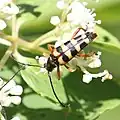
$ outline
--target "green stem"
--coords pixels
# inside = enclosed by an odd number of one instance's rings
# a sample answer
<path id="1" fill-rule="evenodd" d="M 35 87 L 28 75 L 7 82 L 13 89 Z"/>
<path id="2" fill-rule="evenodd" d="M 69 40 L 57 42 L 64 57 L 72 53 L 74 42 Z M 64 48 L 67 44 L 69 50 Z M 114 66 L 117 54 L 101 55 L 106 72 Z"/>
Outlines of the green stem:
<path id="1" fill-rule="evenodd" d="M 41 47 L 38 46 L 43 45 L 47 43 L 55 41 L 59 39 L 60 39 L 61 34 L 66 32 L 70 32 L 71 31 L 71 27 L 69 23 L 64 23 L 59 26 L 61 27 L 57 27 L 51 31 L 43 35 L 34 41 L 32 42 L 27 42 L 27 41 L 17 37 L 18 38 L 14 37 L 13 37 L 9 35 L 4 34 L 0 32 L 0 34 L 1 38 L 2 38 L 12 43 L 13 45 L 17 40 L 17 47 L 22 50 L 29 52 L 32 52 L 34 54 L 49 53 L 49 51 Z M 72 26 L 72 28 L 74 28 L 77 26 Z"/>
<path id="2" fill-rule="evenodd" d="M 44 48 L 37 46 L 34 47 L 32 42 L 28 42 L 25 40 L 19 38 L 15 38 L 9 35 L 3 34 L 5 33 L 0 33 L 0 37 L 12 43 L 13 45 L 15 41 L 17 41 L 17 45 L 18 49 L 20 49 L 24 51 L 30 52 L 36 54 L 34 53 L 40 54 L 45 53 L 49 53 L 49 51 Z"/>
<path id="3" fill-rule="evenodd" d="M 12 37 L 9 36 L 5 36 L 5 35 L 1 33 L 2 34 L 4 39 L 6 39 L 6 37 L 7 37 L 7 41 L 9 37 L 9 39 L 12 43 L 13 44 L 9 47 L 0 61 L 0 69 L 2 69 L 9 58 L 12 53 L 16 50 L 17 46 L 17 39 L 11 39 L 13 38 L 17 38 L 18 37 L 18 33 L 16 31 L 16 15 L 13 15 L 12 18 Z M 2 36 L 1 35 L 1 37 L 2 37 Z M 13 42 L 13 40 L 14 40 L 14 41 Z"/>
<path id="4" fill-rule="evenodd" d="M 69 26 L 71 25 L 68 23 L 61 23 L 60 25 L 51 31 L 41 36 L 34 41 L 33 42 L 33 47 L 34 47 L 45 44 L 51 42 L 58 40 L 63 33 L 71 31 L 71 27 L 73 28 L 77 26 Z"/>
<path id="5" fill-rule="evenodd" d="M 18 37 L 18 33 L 16 31 L 16 15 L 13 15 L 12 18 L 12 36 L 14 37 Z"/>
<path id="6" fill-rule="evenodd" d="M 51 31 L 41 36 L 34 41 L 33 41 L 32 45 L 33 43 L 33 47 L 41 45 L 42 42 L 46 39 L 51 37 L 54 38 L 55 36 L 55 34 L 57 30 L 57 28 L 56 28 Z M 50 40 L 51 40 L 51 39 L 50 38 Z M 49 42 L 49 41 L 48 40 L 48 42 Z"/>
<path id="7" fill-rule="evenodd" d="M 7 50 L 4 55 L 0 61 L 0 71 L 2 69 L 9 58 L 10 54 L 11 55 L 13 48 L 11 45 Z"/>

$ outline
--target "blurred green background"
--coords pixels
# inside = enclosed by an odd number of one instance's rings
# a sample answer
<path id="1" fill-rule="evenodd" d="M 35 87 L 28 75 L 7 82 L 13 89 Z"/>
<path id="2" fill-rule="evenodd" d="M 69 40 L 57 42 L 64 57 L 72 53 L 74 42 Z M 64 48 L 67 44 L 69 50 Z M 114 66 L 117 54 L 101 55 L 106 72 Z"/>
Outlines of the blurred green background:
<path id="1" fill-rule="evenodd" d="M 70 73 L 70 75 L 64 78 L 65 84 L 67 84 L 67 88 L 72 92 L 69 94 L 74 96 L 74 102 L 72 103 L 72 107 L 73 113 L 65 117 L 65 111 L 60 109 L 60 108 L 48 100 L 38 95 L 29 88 L 24 81 L 20 82 L 21 78 L 19 74 L 15 79 L 24 86 L 24 91 L 22 105 L 11 108 L 6 109 L 8 116 L 12 116 L 16 114 L 21 117 L 21 120 L 77 120 L 87 120 L 86 116 L 90 116 L 89 119 L 92 120 L 120 120 L 119 111 L 120 113 L 120 90 L 119 81 L 120 74 L 119 70 L 120 70 L 119 66 L 120 55 L 111 53 L 111 51 L 103 53 L 103 60 L 107 65 L 101 67 L 111 69 L 108 71 L 115 73 L 115 77 L 114 77 L 113 81 L 105 81 L 105 83 L 101 83 L 100 81 L 94 81 L 88 85 L 87 85 L 80 80 L 82 76 L 78 71 L 74 73 Z M 60 15 L 61 11 L 56 8 L 56 0 L 16 0 L 21 12 L 18 16 L 20 21 L 24 21 L 24 23 L 20 29 L 20 37 L 31 41 L 38 37 L 38 36 L 43 34 L 54 28 L 50 23 L 50 17 L 54 15 Z M 100 26 L 107 30 L 109 32 L 120 40 L 120 0 L 102 0 L 98 3 L 95 2 L 95 0 L 85 0 L 89 2 L 89 8 L 95 8 L 97 15 L 96 19 L 102 20 L 102 24 Z M 12 65 L 8 64 L 8 68 L 4 68 L 5 72 L 1 72 L 0 74 L 3 78 L 7 79 L 17 70 L 16 65 L 11 72 Z M 0 47 L 1 50 L 4 54 L 6 48 Z M 37 78 L 35 78 L 39 80 L 44 78 Z M 5 31 L 9 32 L 9 28 Z M 111 60 L 110 64 L 107 62 Z M 45 91 L 46 87 L 43 86 Z M 106 111 L 102 114 L 100 114 L 104 111 Z M 118 48 L 119 46 L 120 44 L 118 44 Z M 46 75 L 45 79 L 47 79 Z M 119 58 L 118 60 L 115 59 Z M 60 94 L 59 92 L 56 93 Z M 79 80 L 76 79 L 79 78 Z M 78 112 L 75 111 L 78 110 Z M 114 39 L 113 42 L 114 44 Z"/>

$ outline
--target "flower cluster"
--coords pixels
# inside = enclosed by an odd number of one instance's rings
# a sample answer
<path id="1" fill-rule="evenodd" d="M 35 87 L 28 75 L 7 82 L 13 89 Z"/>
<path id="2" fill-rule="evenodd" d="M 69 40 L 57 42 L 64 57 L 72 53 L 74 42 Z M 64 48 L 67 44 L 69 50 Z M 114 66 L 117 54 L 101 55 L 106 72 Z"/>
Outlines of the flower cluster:
<path id="1" fill-rule="evenodd" d="M 5 22 L 6 20 L 10 20 L 12 16 L 13 15 L 17 14 L 19 12 L 19 8 L 11 1 L 13 0 L 1 0 L 0 3 L 0 30 L 2 30 L 7 26 Z"/>
<path id="2" fill-rule="evenodd" d="M 1 111 L 3 106 L 8 107 L 9 107 L 12 102 L 13 104 L 17 105 L 21 103 L 21 97 L 18 95 L 21 95 L 23 91 L 23 89 L 20 85 L 16 85 L 15 81 L 14 80 L 10 80 L 8 83 L 4 82 L 0 77 L 0 111 Z"/>
<path id="3" fill-rule="evenodd" d="M 96 23 L 97 24 L 101 24 L 101 20 L 95 20 L 96 13 L 94 13 L 94 9 L 90 9 L 86 8 L 87 4 L 86 2 L 81 3 L 81 2 L 74 0 L 69 4 L 68 4 L 63 0 L 59 0 L 57 3 L 57 7 L 61 10 L 65 10 L 67 11 L 66 18 L 67 22 L 69 22 L 72 27 L 72 25 L 77 26 L 79 26 L 79 28 L 83 28 L 85 30 L 80 30 L 79 34 L 81 35 L 81 39 L 85 39 L 86 37 L 85 31 L 89 33 L 94 33 Z M 93 53 L 87 57 L 77 56 L 73 58 L 73 59 L 69 61 L 68 65 L 74 72 L 78 66 L 84 74 L 83 77 L 83 82 L 88 83 L 94 78 L 96 78 L 100 77 L 102 82 L 103 82 L 107 79 L 112 79 L 112 75 L 106 70 L 105 70 L 102 72 L 95 74 L 93 74 L 87 71 L 87 68 L 91 68 L 91 69 L 100 67 L 101 66 L 101 62 L 100 58 L 101 52 L 97 52 L 97 54 L 95 53 Z M 56 26 L 60 24 L 61 21 L 59 17 L 57 16 L 52 16 L 50 22 L 52 24 Z M 47 63 L 48 57 L 42 57 L 38 58 L 37 56 L 37 60 L 38 59 L 40 64 L 44 66 Z M 67 42 L 64 40 L 58 40 L 55 44 L 55 48 L 61 45 L 61 44 Z M 45 68 L 41 68 L 40 72 L 46 72 L 47 70 Z M 99 2 L 99 0 L 96 0 L 96 2 Z"/>
<path id="4" fill-rule="evenodd" d="M 109 70 L 104 70 L 104 71 L 99 73 L 93 74 L 89 72 L 88 72 L 86 68 L 90 68 L 94 69 L 92 68 L 97 68 L 101 66 L 101 62 L 100 58 L 101 52 L 97 52 L 97 53 L 98 54 L 94 53 L 90 56 L 85 58 L 84 57 L 80 57 L 78 56 L 77 58 L 77 56 L 74 58 L 68 63 L 71 68 L 75 70 L 76 70 L 77 67 L 81 68 L 81 71 L 84 73 L 83 78 L 83 82 L 88 83 L 91 81 L 92 81 L 93 78 L 102 78 L 101 81 L 103 82 L 108 79 L 112 79 L 112 75 L 107 71 Z"/>
<path id="5" fill-rule="evenodd" d="M 65 2 L 64 0 L 60 0 L 57 2 L 57 6 L 59 9 L 63 9 L 61 10 L 68 9 L 66 10 L 68 14 L 67 15 L 67 23 L 68 21 L 71 25 L 74 24 L 72 25 L 77 25 L 81 27 L 82 28 L 87 29 L 87 31 L 92 32 L 94 31 L 94 28 L 96 24 L 101 24 L 101 20 L 97 20 L 97 22 L 95 19 L 96 13 L 94 13 L 94 9 L 90 9 L 86 8 L 87 4 L 86 2 L 81 3 L 81 2 L 74 0 L 70 5 L 66 3 Z M 55 26 L 59 24 L 61 20 L 60 19 L 58 16 L 52 16 L 50 22 L 51 24 L 55 25 Z"/>
<path id="6" fill-rule="evenodd" d="M 96 13 L 94 13 L 94 9 L 90 10 L 92 9 L 87 9 L 85 6 L 88 4 L 86 3 L 82 3 L 75 1 L 74 2 L 73 1 L 69 7 L 71 11 L 67 16 L 67 21 L 68 21 L 72 24 L 76 25 L 80 25 L 83 29 L 87 29 L 87 31 L 92 32 L 94 31 L 94 26 L 97 24 L 95 23 L 100 24 L 101 24 L 101 21 L 100 20 L 96 21 L 95 19 Z"/>

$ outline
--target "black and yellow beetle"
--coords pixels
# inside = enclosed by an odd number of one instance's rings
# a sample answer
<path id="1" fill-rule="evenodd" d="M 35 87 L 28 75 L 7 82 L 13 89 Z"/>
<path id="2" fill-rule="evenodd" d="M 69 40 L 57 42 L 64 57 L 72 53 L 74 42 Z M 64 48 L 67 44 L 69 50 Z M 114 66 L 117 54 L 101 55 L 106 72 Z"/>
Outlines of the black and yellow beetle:
<path id="1" fill-rule="evenodd" d="M 78 28 L 74 33 L 71 39 L 64 43 L 59 46 L 55 47 L 52 45 L 48 45 L 48 49 L 49 49 L 51 53 L 48 58 L 47 63 L 44 64 L 44 69 L 45 67 L 48 72 L 48 76 L 50 80 L 51 85 L 55 96 L 59 103 L 64 107 L 66 106 L 58 99 L 58 98 L 55 92 L 54 88 L 52 84 L 50 73 L 51 71 L 52 73 L 53 69 L 57 67 L 57 71 L 58 79 L 60 79 L 60 67 L 58 66 L 63 65 L 70 71 L 71 71 L 71 69 L 67 64 L 69 61 L 77 55 L 84 56 L 83 54 L 78 54 L 80 53 L 83 48 L 84 48 L 97 37 L 97 34 L 92 32 L 88 32 L 87 30 L 80 28 Z M 84 39 L 80 33 L 81 29 L 84 34 L 83 35 L 85 36 Z"/>
<path id="2" fill-rule="evenodd" d="M 65 42 L 60 45 L 59 45 L 56 47 L 52 45 L 48 45 L 48 48 L 50 51 L 51 52 L 48 58 L 46 63 L 43 64 L 45 65 L 41 68 L 45 68 L 48 72 L 48 75 L 52 89 L 54 94 L 56 98 L 60 104 L 61 106 L 66 107 L 68 107 L 62 103 L 59 99 L 54 89 L 54 87 L 52 83 L 51 75 L 49 74 L 54 70 L 52 69 L 57 68 L 57 72 L 58 78 L 59 80 L 61 76 L 60 75 L 60 66 L 62 65 L 66 67 L 70 72 L 71 70 L 71 69 L 67 64 L 69 61 L 77 55 L 82 56 L 87 56 L 86 54 L 82 54 L 80 53 L 81 51 L 82 50 L 97 37 L 97 34 L 93 32 L 89 32 L 87 29 L 79 28 L 73 33 L 73 34 L 71 39 Z M 25 65 L 38 67 L 42 67 L 41 66 L 35 65 L 26 64 L 18 62 L 19 63 Z"/>

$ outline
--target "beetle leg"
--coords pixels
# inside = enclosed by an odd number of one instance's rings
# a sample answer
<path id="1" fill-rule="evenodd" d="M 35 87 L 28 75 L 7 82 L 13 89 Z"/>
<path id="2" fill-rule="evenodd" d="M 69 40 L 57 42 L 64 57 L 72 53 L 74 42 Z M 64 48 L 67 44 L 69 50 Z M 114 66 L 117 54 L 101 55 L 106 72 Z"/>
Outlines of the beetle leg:
<path id="1" fill-rule="evenodd" d="M 78 28 L 73 34 L 71 39 L 75 39 L 74 38 L 77 34 L 82 28 Z"/>
<path id="2" fill-rule="evenodd" d="M 54 45 L 48 44 L 48 49 L 52 54 L 54 50 Z"/>
<path id="3" fill-rule="evenodd" d="M 60 72 L 60 68 L 58 64 L 57 66 L 57 70 L 58 80 L 60 80 L 61 76 Z"/>
<path id="4" fill-rule="evenodd" d="M 69 66 L 65 64 L 64 66 L 71 72 L 75 71 L 69 67 Z"/>
<path id="5" fill-rule="evenodd" d="M 82 57 L 85 58 L 90 57 L 95 54 L 95 52 L 91 52 L 89 53 L 85 54 L 87 53 L 78 53 L 77 55 L 78 57 Z"/>

